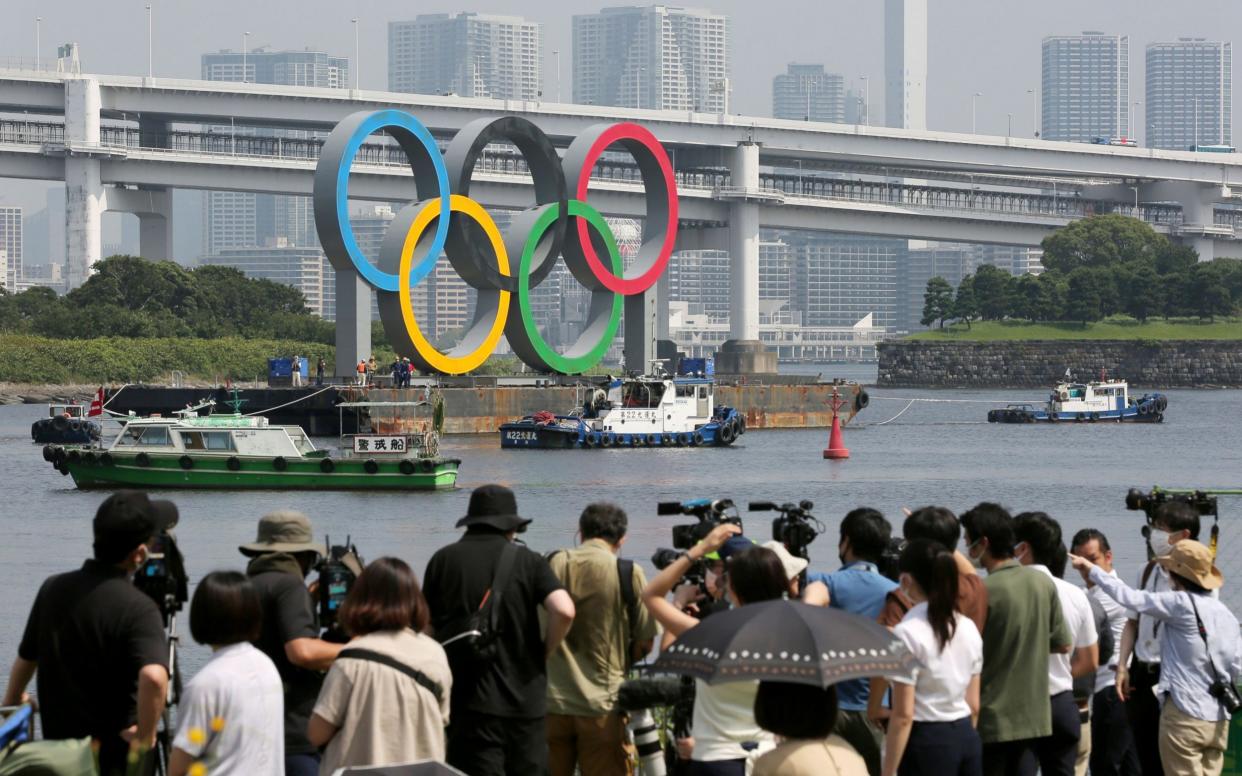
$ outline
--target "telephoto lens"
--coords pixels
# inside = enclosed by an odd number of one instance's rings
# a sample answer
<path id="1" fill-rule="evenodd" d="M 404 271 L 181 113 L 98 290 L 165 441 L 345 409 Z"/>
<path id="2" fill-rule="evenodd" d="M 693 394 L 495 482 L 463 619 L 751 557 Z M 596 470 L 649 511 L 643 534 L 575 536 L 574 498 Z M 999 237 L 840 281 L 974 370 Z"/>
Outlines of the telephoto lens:
<path id="1" fill-rule="evenodd" d="M 660 739 L 660 731 L 650 708 L 630 711 L 628 727 L 637 752 L 640 776 L 666 776 L 666 765 Z"/>

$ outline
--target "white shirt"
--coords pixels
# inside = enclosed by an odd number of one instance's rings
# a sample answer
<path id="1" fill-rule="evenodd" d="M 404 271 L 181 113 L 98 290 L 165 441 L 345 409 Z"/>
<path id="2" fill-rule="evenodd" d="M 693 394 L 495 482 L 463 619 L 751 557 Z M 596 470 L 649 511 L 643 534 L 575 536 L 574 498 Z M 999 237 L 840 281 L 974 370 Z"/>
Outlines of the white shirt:
<path id="1" fill-rule="evenodd" d="M 1049 656 L 1049 693 L 1053 696 L 1073 690 L 1073 682 L 1071 664 L 1073 649 L 1088 647 L 1098 642 L 1098 636 L 1092 611 L 1085 591 L 1081 588 L 1052 575 L 1045 565 L 1031 564 L 1030 568 L 1036 569 L 1049 577 L 1053 582 L 1056 589 L 1063 616 L 1072 636 L 1072 651 L 1066 654 L 1053 654 Z"/>
<path id="2" fill-rule="evenodd" d="M 972 712 L 966 700 L 966 691 L 973 677 L 981 672 L 983 659 L 982 639 L 973 621 L 959 613 L 954 613 L 956 625 L 953 637 L 941 650 L 928 617 L 927 606 L 926 601 L 911 608 L 892 631 L 900 638 L 916 659 L 918 664 L 914 674 L 915 696 L 914 720 L 922 722 L 949 722 L 968 717 Z M 898 682 L 910 684 L 899 679 L 893 679 Z"/>
<path id="3" fill-rule="evenodd" d="M 197 758 L 202 758 L 211 776 L 284 776 L 284 730 L 283 687 L 277 669 L 269 658 L 250 644 L 245 642 L 218 649 L 186 686 L 178 709 L 179 725 L 173 746 Z M 191 743 L 191 730 L 202 731 L 203 743 Z M 223 726 L 218 734 L 212 731 L 212 720 L 222 720 Z"/>
<path id="4" fill-rule="evenodd" d="M 758 727 L 754 715 L 754 704 L 758 686 L 758 681 L 736 682 L 711 685 L 696 679 L 696 697 L 693 711 L 691 735 L 694 739 L 692 760 L 706 762 L 748 758 L 753 755 L 742 747 L 743 742 L 756 742 L 760 744 L 753 754 L 761 754 L 776 747 L 773 734 Z"/>
<path id="5" fill-rule="evenodd" d="M 1136 612 L 1130 611 L 1127 618 L 1138 620 L 1138 631 L 1133 653 L 1137 659 L 1146 663 L 1161 663 L 1161 658 L 1159 636 L 1160 624 L 1158 620 L 1152 617 L 1140 617 Z M 1142 584 L 1142 570 L 1137 579 L 1136 588 L 1145 592 L 1156 593 L 1166 592 L 1171 590 L 1167 573 L 1160 565 L 1154 563 L 1146 585 Z"/>
<path id="6" fill-rule="evenodd" d="M 1184 591 L 1153 593 L 1135 591 L 1115 577 L 1110 577 L 1095 567 L 1091 572 L 1091 581 L 1124 606 L 1142 615 L 1142 619 L 1153 619 L 1159 622 L 1160 653 L 1165 656 L 1155 694 L 1163 702 L 1166 696 L 1182 712 L 1199 720 L 1213 722 L 1229 719 L 1220 703 L 1209 694 L 1209 688 L 1215 679 L 1192 606 L 1196 607 L 1207 634 L 1212 664 L 1222 679 L 1236 683 L 1242 675 L 1242 643 L 1238 621 L 1223 603 L 1206 595 L 1194 595 Z"/>
<path id="7" fill-rule="evenodd" d="M 1116 668 L 1118 664 L 1122 632 L 1129 615 L 1126 609 L 1096 586 L 1088 590 L 1088 595 L 1099 603 L 1105 612 L 1110 629 L 1113 635 L 1113 652 L 1107 664 L 1098 667 L 1094 690 L 1095 694 L 1115 684 L 1116 680 Z M 1116 571 L 1108 571 L 1107 575 L 1117 578 Z"/>

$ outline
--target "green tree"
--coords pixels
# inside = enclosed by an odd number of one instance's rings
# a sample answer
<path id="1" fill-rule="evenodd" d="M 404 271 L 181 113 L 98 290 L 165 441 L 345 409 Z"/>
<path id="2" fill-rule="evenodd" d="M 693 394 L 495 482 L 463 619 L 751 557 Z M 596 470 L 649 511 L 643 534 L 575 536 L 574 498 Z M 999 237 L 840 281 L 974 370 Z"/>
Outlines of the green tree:
<path id="1" fill-rule="evenodd" d="M 1087 323 L 1100 320 L 1102 316 L 1100 281 L 1101 277 L 1094 271 L 1086 267 L 1080 267 L 1069 274 L 1065 314 L 1069 319 L 1081 322 L 1085 327 Z"/>
<path id="2" fill-rule="evenodd" d="M 1161 313 L 1166 320 L 1172 317 L 1191 315 L 1195 314 L 1195 308 L 1192 296 L 1192 270 L 1188 268 L 1161 276 L 1162 292 L 1162 300 Z"/>
<path id="3" fill-rule="evenodd" d="M 953 311 L 953 298 L 954 290 L 947 280 L 939 275 L 928 280 L 924 297 L 924 306 L 921 321 L 922 326 L 929 326 L 933 323 L 939 321 L 939 326 L 943 328 L 945 319 L 952 317 Z"/>
<path id="4" fill-rule="evenodd" d="M 1155 258 L 1155 268 L 1158 275 L 1165 275 L 1189 269 L 1199 262 L 1199 255 L 1193 248 L 1173 241 L 1166 238 L 1160 246 Z"/>
<path id="5" fill-rule="evenodd" d="M 1042 262 L 1046 268 L 1069 274 L 1081 267 L 1107 267 L 1144 259 L 1153 260 L 1163 251 L 1167 251 L 1167 240 L 1143 221 L 1118 214 L 1106 214 L 1078 220 L 1044 238 L 1041 244 L 1044 252 Z"/>
<path id="6" fill-rule="evenodd" d="M 1215 262 L 1197 264 L 1190 272 L 1190 296 L 1194 303 L 1194 312 L 1203 320 L 1212 321 L 1217 316 L 1227 316 L 1233 312 L 1233 299 L 1223 277 L 1228 270 L 1224 265 L 1219 265 Z"/>
<path id="7" fill-rule="evenodd" d="M 953 307 L 953 317 L 966 323 L 968 328 L 971 328 L 971 321 L 979 316 L 978 304 L 974 289 L 974 278 L 971 274 L 963 277 L 957 289 Z"/>
<path id="8" fill-rule="evenodd" d="M 980 316 L 984 320 L 1000 320 L 1012 314 L 1013 310 L 1013 298 L 1014 278 L 1008 273 L 992 265 L 986 264 L 978 268 L 974 276 L 973 286 Z"/>
<path id="9" fill-rule="evenodd" d="M 1144 262 L 1138 264 L 1123 276 L 1122 281 L 1124 288 L 1122 294 L 1124 311 L 1142 323 L 1146 323 L 1149 316 L 1159 313 L 1162 308 L 1162 283 L 1153 263 Z"/>

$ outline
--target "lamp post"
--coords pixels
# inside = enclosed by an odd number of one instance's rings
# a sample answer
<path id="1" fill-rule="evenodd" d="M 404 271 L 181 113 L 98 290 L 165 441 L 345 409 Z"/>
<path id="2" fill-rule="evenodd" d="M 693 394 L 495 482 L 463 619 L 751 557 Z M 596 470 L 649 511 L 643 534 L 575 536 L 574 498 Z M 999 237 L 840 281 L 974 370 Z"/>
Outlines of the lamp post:
<path id="1" fill-rule="evenodd" d="M 1007 137 L 1012 137 L 1013 112 L 1007 113 L 1008 120 L 1008 124 Z"/>
<path id="2" fill-rule="evenodd" d="M 242 83 L 248 83 L 247 70 L 248 48 L 248 38 L 250 34 L 249 30 L 248 31 L 243 32 L 243 50 L 242 73 Z"/>
<path id="3" fill-rule="evenodd" d="M 983 96 L 981 92 L 976 92 L 972 94 L 971 101 L 972 134 L 977 134 L 977 99 L 982 96 Z"/>
<path id="4" fill-rule="evenodd" d="M 556 63 L 556 99 L 557 103 L 562 103 L 561 86 L 561 61 L 559 49 L 553 51 Z"/>
<path id="5" fill-rule="evenodd" d="M 1141 101 L 1134 101 L 1130 107 L 1129 120 L 1127 128 L 1127 136 L 1135 138 L 1137 142 L 1137 133 L 1135 127 L 1134 120 L 1137 113 L 1137 108 L 1142 104 Z"/>
<path id="6" fill-rule="evenodd" d="M 1038 89 L 1028 89 L 1026 92 L 1032 96 L 1033 137 L 1038 138 L 1040 134 L 1039 129 L 1040 119 L 1038 107 Z"/>
<path id="7" fill-rule="evenodd" d="M 1136 186 L 1131 186 L 1127 188 L 1129 188 L 1133 191 L 1135 196 L 1134 205 L 1135 213 L 1137 218 L 1137 213 L 1139 206 L 1139 188 Z"/>
<path id="8" fill-rule="evenodd" d="M 42 16 L 36 16 L 36 52 L 35 69 L 37 70 L 41 69 L 41 26 Z"/>
<path id="9" fill-rule="evenodd" d="M 355 17 L 350 20 L 353 26 L 355 42 L 354 73 L 354 88 L 356 92 L 359 89 L 360 71 L 359 61 L 360 57 L 359 34 L 359 19 Z"/>
<path id="10" fill-rule="evenodd" d="M 152 5 L 148 3 L 145 7 L 147 15 L 148 39 L 148 79 L 153 78 L 153 16 Z"/>

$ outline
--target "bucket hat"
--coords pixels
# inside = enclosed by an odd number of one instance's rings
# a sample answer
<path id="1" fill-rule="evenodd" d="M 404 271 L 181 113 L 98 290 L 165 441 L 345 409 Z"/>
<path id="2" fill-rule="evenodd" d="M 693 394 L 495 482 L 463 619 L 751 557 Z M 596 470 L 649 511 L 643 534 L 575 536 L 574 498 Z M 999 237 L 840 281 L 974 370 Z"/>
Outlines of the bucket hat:
<path id="1" fill-rule="evenodd" d="M 240 553 L 251 556 L 277 552 L 290 553 L 313 551 L 321 555 L 327 555 L 326 545 L 314 542 L 310 520 L 303 513 L 291 510 L 278 510 L 265 515 L 260 519 L 255 542 L 239 546 Z"/>
<path id="2" fill-rule="evenodd" d="M 531 519 L 520 517 L 517 512 L 516 499 L 512 490 L 500 485 L 490 484 L 478 487 L 471 494 L 467 514 L 456 523 L 456 527 L 468 527 L 476 525 L 486 525 L 504 532 L 513 531 L 524 532 Z"/>
<path id="3" fill-rule="evenodd" d="M 806 559 L 794 556 L 788 550 L 783 543 L 773 540 L 764 542 L 761 546 L 774 552 L 779 558 L 783 567 L 787 580 L 792 580 L 805 571 L 810 562 Z"/>
<path id="4" fill-rule="evenodd" d="M 1218 589 L 1223 586 L 1224 578 L 1219 569 L 1214 565 L 1210 550 L 1204 544 L 1191 540 L 1182 540 L 1173 545 L 1170 554 L 1157 558 L 1157 562 L 1167 571 L 1190 580 L 1207 590 Z"/>

